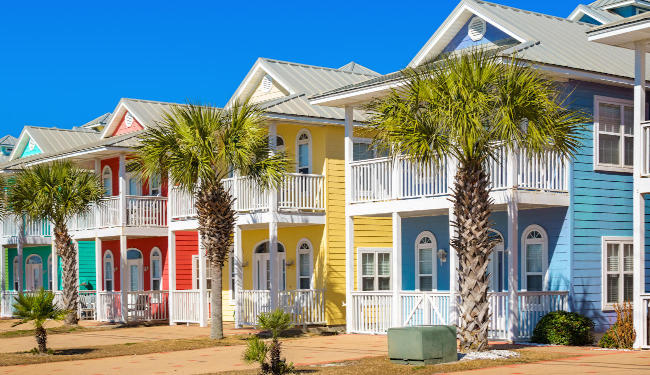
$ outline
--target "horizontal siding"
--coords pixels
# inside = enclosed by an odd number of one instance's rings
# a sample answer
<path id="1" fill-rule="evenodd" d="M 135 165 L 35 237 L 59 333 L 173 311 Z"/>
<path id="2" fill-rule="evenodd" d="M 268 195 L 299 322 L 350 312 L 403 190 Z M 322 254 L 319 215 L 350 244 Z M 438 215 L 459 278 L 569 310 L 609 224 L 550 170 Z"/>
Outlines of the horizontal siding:
<path id="1" fill-rule="evenodd" d="M 176 290 L 183 290 L 192 289 L 192 255 L 198 255 L 198 231 L 180 231 L 175 233 L 176 250 Z"/>
<path id="2" fill-rule="evenodd" d="M 96 290 L 97 284 L 96 286 L 95 259 L 95 241 L 78 241 L 79 261 L 79 274 L 80 290 Z"/>

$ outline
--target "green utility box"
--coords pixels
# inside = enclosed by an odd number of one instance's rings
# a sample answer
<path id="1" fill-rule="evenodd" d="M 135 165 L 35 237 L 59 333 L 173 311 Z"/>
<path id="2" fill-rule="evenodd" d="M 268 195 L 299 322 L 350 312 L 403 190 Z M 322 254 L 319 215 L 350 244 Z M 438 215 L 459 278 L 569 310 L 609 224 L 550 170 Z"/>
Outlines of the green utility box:
<path id="1" fill-rule="evenodd" d="M 391 362 L 395 363 L 420 365 L 453 362 L 458 360 L 457 353 L 457 335 L 455 326 L 439 325 L 433 326 L 417 326 L 393 328 L 388 329 L 388 352 Z"/>

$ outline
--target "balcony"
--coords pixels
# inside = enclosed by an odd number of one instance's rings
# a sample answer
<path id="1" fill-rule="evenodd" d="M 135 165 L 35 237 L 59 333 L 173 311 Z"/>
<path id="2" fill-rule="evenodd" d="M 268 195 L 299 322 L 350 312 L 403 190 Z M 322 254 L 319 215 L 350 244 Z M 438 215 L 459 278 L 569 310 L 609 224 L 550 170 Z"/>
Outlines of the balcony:
<path id="1" fill-rule="evenodd" d="M 277 211 L 287 213 L 322 213 L 325 209 L 324 175 L 300 174 L 288 174 L 277 188 Z M 223 180 L 224 187 L 235 197 L 234 209 L 241 214 L 251 214 L 271 211 L 272 207 L 272 192 L 262 189 L 251 177 L 236 177 Z M 171 217 L 172 221 L 190 220 L 196 218 L 195 197 L 175 187 L 170 189 L 171 207 Z"/>
<path id="2" fill-rule="evenodd" d="M 52 229 L 50 223 L 44 220 L 31 221 L 24 219 L 20 219 L 22 222 L 23 243 L 30 244 L 47 244 L 51 243 Z M 0 243 L 13 245 L 18 243 L 19 231 L 19 219 L 13 215 L 9 215 L 2 220 L 2 223 L 0 237 Z"/>
<path id="3" fill-rule="evenodd" d="M 445 198 L 436 201 L 441 204 L 441 208 L 446 207 L 453 182 L 454 168 L 452 163 L 445 161 L 439 165 L 428 163 L 416 163 L 404 157 L 393 158 L 381 158 L 351 162 L 351 204 L 406 201 L 417 199 Z M 513 188 L 523 193 L 548 193 L 552 195 L 563 195 L 568 205 L 569 173 L 568 163 L 558 156 L 551 153 L 538 157 L 529 157 L 525 154 L 509 155 L 502 149 L 497 161 L 492 160 L 488 162 L 487 169 L 490 174 L 492 192 L 498 192 Z M 506 203 L 502 194 L 494 196 L 496 204 Z M 555 204 L 558 200 L 553 200 L 549 203 Z M 388 213 L 388 206 L 384 205 Z"/>

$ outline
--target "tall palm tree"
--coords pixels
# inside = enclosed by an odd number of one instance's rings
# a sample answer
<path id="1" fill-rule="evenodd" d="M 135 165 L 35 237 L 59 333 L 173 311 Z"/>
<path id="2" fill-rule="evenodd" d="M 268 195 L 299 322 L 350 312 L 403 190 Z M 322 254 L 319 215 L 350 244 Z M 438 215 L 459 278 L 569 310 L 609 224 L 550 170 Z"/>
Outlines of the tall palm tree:
<path id="1" fill-rule="evenodd" d="M 63 297 L 64 309 L 68 312 L 65 319 L 66 324 L 77 324 L 78 320 L 77 313 L 78 299 L 77 250 L 69 233 L 67 224 L 74 216 L 89 212 L 92 203 L 99 204 L 104 192 L 101 181 L 94 173 L 77 167 L 69 161 L 56 161 L 50 164 L 41 164 L 21 170 L 15 176 L 8 192 L 8 210 L 17 216 L 24 217 L 29 220 L 48 220 L 53 226 L 56 251 L 62 262 Z"/>
<path id="2" fill-rule="evenodd" d="M 486 166 L 488 161 L 496 158 L 501 147 L 514 152 L 519 150 L 534 155 L 541 155 L 551 150 L 561 157 L 571 157 L 581 144 L 579 133 L 589 118 L 579 111 L 567 109 L 566 98 L 561 88 L 541 75 L 538 71 L 525 66 L 513 56 L 509 62 L 483 50 L 478 49 L 454 56 L 447 56 L 418 68 L 404 71 L 405 85 L 383 98 L 373 102 L 368 106 L 371 113 L 370 123 L 376 132 L 375 143 L 397 155 L 405 155 L 414 161 L 443 164 L 447 157 L 456 159 L 458 164 L 451 196 L 455 218 L 456 235 L 451 242 L 458 255 L 458 283 L 460 295 L 459 311 L 460 317 L 459 338 L 463 351 L 487 349 L 487 337 L 490 314 L 487 295 L 490 275 L 487 270 L 490 255 L 496 243 L 489 233 L 491 208 L 490 179 Z"/>
<path id="3" fill-rule="evenodd" d="M 284 152 L 271 152 L 267 131 L 263 124 L 262 112 L 253 105 L 238 102 L 228 109 L 220 109 L 209 106 L 192 104 L 172 106 L 159 124 L 144 131 L 139 138 L 141 145 L 131 168 L 137 168 L 144 179 L 158 175 L 167 176 L 181 189 L 195 196 L 200 239 L 213 272 L 211 286 L 211 338 L 223 339 L 222 304 L 222 269 L 226 261 L 231 247 L 235 223 L 235 214 L 232 194 L 223 186 L 223 180 L 235 173 L 253 178 L 263 187 L 270 187 L 279 183 L 288 167 L 288 161 Z"/>

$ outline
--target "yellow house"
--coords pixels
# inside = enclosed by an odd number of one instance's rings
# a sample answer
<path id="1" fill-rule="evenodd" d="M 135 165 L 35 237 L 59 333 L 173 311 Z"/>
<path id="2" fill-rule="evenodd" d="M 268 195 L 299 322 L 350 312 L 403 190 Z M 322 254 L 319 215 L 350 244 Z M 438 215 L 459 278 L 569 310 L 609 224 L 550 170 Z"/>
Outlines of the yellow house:
<path id="1" fill-rule="evenodd" d="M 224 320 L 235 320 L 236 325 L 255 325 L 258 313 L 280 307 L 291 314 L 295 324 L 345 325 L 345 209 L 344 126 L 345 114 L 343 109 L 311 105 L 308 100 L 311 95 L 371 79 L 379 74 L 353 62 L 336 69 L 260 58 L 255 63 L 234 94 L 229 103 L 246 100 L 255 103 L 265 111 L 271 142 L 276 149 L 286 150 L 294 163 L 283 184 L 273 191 L 262 191 L 244 176 L 235 176 L 226 181 L 236 199 L 235 207 L 238 213 L 233 252 L 227 266 L 230 277 L 224 277 Z M 209 299 L 207 293 L 210 276 L 199 248 L 196 219 L 191 198 L 171 189 L 170 194 L 171 206 L 169 230 L 171 268 L 170 283 L 170 323 L 194 322 L 207 325 Z M 357 222 L 357 246 L 392 246 L 391 221 L 384 218 L 366 218 Z M 355 137 L 355 157 L 372 158 L 376 156 L 367 139 Z M 362 119 L 363 113 L 355 112 L 357 122 Z"/>

